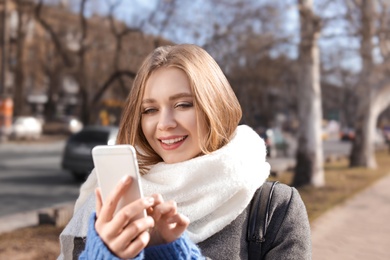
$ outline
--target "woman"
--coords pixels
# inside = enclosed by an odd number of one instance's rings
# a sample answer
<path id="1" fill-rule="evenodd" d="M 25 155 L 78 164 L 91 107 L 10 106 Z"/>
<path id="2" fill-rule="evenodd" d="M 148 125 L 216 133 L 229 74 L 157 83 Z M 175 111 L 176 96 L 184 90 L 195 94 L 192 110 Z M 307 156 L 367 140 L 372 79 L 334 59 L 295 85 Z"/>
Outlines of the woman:
<path id="1" fill-rule="evenodd" d="M 146 58 L 137 75 L 123 112 L 117 142 L 119 144 L 131 144 L 136 147 L 144 194 L 153 200 L 153 203 L 139 202 L 139 211 L 147 207 L 151 215 L 138 234 L 142 241 L 138 245 L 139 252 L 138 257 L 151 257 L 150 251 L 156 252 L 170 251 L 172 244 L 179 243 L 178 255 L 196 258 L 202 255 L 212 259 L 248 259 L 248 245 L 246 238 L 250 202 L 255 192 L 267 179 L 270 168 L 266 160 L 266 151 L 264 141 L 249 127 L 244 125 L 238 126 L 242 113 L 239 103 L 224 74 L 211 56 L 198 46 L 184 44 L 158 48 Z M 305 207 L 297 191 L 285 185 L 279 184 L 275 189 L 269 212 L 271 218 L 268 229 L 271 236 L 263 245 L 265 259 L 311 259 L 310 229 Z M 88 222 L 92 213 L 91 223 L 87 239 L 86 252 L 92 247 L 87 243 L 90 232 L 103 248 L 113 255 L 119 255 L 110 246 L 111 241 L 105 237 L 102 226 L 107 223 L 101 223 L 99 214 L 110 211 L 102 204 L 98 191 L 96 195 L 97 204 L 96 211 L 98 216 L 96 220 L 94 214 L 95 196 L 93 192 L 97 185 L 96 176 L 93 171 L 87 181 L 82 185 L 79 198 L 76 203 L 74 216 L 61 235 L 61 258 L 77 257 L 84 249 L 88 228 Z M 125 185 L 120 184 L 112 197 L 113 202 L 118 198 Z M 160 217 L 168 214 L 165 219 L 174 218 L 169 222 L 162 222 Z M 137 250 L 133 250 L 130 257 L 134 257 Z M 129 204 L 136 211 L 136 206 Z M 161 214 L 154 215 L 159 210 Z"/>

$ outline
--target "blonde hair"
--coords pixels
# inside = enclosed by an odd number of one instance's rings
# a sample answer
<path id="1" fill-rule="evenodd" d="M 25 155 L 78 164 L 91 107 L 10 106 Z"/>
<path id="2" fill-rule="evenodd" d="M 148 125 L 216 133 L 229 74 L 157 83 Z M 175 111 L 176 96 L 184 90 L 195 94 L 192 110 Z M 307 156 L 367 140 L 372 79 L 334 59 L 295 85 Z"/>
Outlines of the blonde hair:
<path id="1" fill-rule="evenodd" d="M 196 45 L 188 44 L 158 47 L 145 59 L 138 72 L 128 97 L 122 114 L 117 141 L 118 144 L 130 144 L 136 147 L 140 170 L 142 174 L 145 174 L 150 166 L 164 160 L 151 148 L 144 135 L 141 126 L 141 104 L 147 82 L 151 74 L 160 68 L 174 67 L 180 69 L 187 75 L 194 98 L 194 100 L 198 122 L 204 119 L 209 132 L 206 137 L 201 140 L 200 146 L 203 153 L 208 154 L 220 148 L 229 142 L 242 116 L 242 111 L 236 96 L 231 87 L 227 79 L 214 59 L 204 50 Z M 201 129 L 198 129 L 199 134 Z"/>

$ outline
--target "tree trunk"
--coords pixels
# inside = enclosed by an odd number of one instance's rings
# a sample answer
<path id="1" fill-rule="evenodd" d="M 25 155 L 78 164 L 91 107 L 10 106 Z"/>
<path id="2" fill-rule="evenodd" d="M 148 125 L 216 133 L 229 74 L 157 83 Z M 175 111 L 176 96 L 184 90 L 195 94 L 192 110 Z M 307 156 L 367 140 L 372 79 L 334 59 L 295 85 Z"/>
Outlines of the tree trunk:
<path id="1" fill-rule="evenodd" d="M 360 102 L 358 106 L 358 115 L 356 119 L 355 126 L 355 138 L 353 142 L 352 149 L 350 156 L 350 167 L 358 166 L 362 166 L 370 168 L 376 168 L 377 165 L 374 154 L 374 139 L 375 131 L 374 133 L 376 123 L 377 115 L 375 115 L 371 108 L 370 102 Z"/>
<path id="2" fill-rule="evenodd" d="M 298 108 L 299 127 L 298 132 L 298 145 L 296 157 L 296 165 L 293 186 L 311 185 L 318 187 L 325 185 L 323 166 L 324 161 L 323 157 L 322 140 L 321 136 L 322 132 L 322 115 L 319 58 L 319 49 L 317 43 L 320 30 L 320 21 L 313 13 L 312 0 L 298 0 L 300 15 L 300 26 L 301 24 L 300 34 L 301 38 L 299 48 L 299 55 L 298 64 L 299 68 L 298 79 L 298 91 L 299 95 Z"/>
<path id="3" fill-rule="evenodd" d="M 374 46 L 373 47 L 372 39 L 374 34 L 373 13 L 373 2 L 370 0 L 362 0 L 360 8 L 361 12 L 361 40 L 360 53 L 362 61 L 362 69 L 360 75 L 360 80 L 357 89 L 358 104 L 357 115 L 355 123 L 355 139 L 354 139 L 350 156 L 350 166 L 355 167 L 360 166 L 370 168 L 376 168 L 377 165 L 375 160 L 374 139 L 376 123 L 378 112 L 374 110 L 373 105 L 374 85 L 373 72 L 375 68 L 372 55 Z"/>
<path id="4" fill-rule="evenodd" d="M 14 116 L 19 116 L 25 113 L 25 105 L 26 101 L 25 99 L 26 95 L 24 89 L 24 83 L 25 85 L 24 76 L 24 68 L 23 63 L 25 35 L 25 30 L 23 22 L 23 12 L 19 4 L 17 5 L 18 16 L 17 37 L 16 44 L 16 56 L 15 77 L 15 81 L 13 97 L 14 101 Z"/>

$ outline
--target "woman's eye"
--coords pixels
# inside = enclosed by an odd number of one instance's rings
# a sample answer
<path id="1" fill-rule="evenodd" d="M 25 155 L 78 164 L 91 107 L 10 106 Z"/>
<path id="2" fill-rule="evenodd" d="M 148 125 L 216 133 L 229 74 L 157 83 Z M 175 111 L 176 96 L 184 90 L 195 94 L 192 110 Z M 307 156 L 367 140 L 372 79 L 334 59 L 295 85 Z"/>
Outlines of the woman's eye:
<path id="1" fill-rule="evenodd" d="M 157 111 L 157 109 L 153 108 L 147 108 L 143 110 L 142 114 L 151 114 Z"/>
<path id="2" fill-rule="evenodd" d="M 174 107 L 185 108 L 189 108 L 193 107 L 193 103 L 189 102 L 182 102 L 184 103 L 179 103 Z"/>

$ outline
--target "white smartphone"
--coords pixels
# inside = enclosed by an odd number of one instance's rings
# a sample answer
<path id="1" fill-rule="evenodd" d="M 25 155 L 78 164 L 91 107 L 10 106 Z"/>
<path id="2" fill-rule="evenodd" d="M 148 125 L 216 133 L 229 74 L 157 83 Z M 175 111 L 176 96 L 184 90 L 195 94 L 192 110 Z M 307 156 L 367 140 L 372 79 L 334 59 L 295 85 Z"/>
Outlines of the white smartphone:
<path id="1" fill-rule="evenodd" d="M 103 203 L 125 175 L 129 175 L 133 180 L 129 189 L 125 193 L 119 202 L 116 209 L 115 213 L 126 205 L 144 196 L 143 195 L 138 167 L 138 164 L 134 147 L 130 145 L 101 145 L 93 147 L 92 152 L 93 160 L 102 197 Z M 146 217 L 146 213 L 145 209 L 142 213 L 135 217 L 135 219 Z"/>

